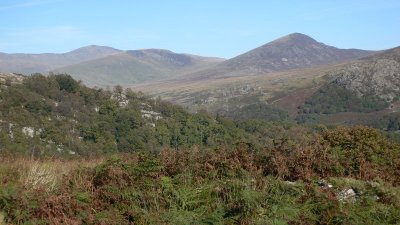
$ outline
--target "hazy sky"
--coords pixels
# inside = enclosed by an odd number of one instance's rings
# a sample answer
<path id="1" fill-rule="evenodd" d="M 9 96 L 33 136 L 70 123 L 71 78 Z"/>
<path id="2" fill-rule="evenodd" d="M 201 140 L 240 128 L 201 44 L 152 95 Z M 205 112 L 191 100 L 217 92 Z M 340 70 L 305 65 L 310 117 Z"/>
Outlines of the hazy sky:
<path id="1" fill-rule="evenodd" d="M 400 45 L 400 0 L 305 0 L 301 1 L 233 0 L 128 0 L 124 1 L 111 0 L 0 0 L 0 52 L 14 53 L 19 52 L 31 53 L 54 52 L 66 52 L 87 45 L 105 45 L 124 50 L 148 48 L 160 48 L 181 52 L 229 58 L 266 43 L 286 34 L 297 32 L 306 34 L 321 42 L 341 48 L 382 49 L 394 47 Z"/>

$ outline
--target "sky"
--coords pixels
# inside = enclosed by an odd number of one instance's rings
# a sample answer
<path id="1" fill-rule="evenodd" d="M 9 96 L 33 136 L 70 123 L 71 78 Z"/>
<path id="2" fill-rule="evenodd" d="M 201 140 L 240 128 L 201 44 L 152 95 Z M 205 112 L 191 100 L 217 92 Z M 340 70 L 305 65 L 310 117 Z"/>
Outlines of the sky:
<path id="1" fill-rule="evenodd" d="M 43 53 L 47 52 L 62 53 L 87 45 L 97 45 L 108 46 L 123 50 L 154 48 L 168 49 L 175 52 L 230 58 L 285 35 L 296 32 L 306 34 L 323 43 L 340 48 L 356 48 L 372 50 L 379 50 L 400 46 L 400 0 L 278 0 L 274 1 L 260 0 L 141 0 L 0 0 L 0 52 L 13 53 Z"/>

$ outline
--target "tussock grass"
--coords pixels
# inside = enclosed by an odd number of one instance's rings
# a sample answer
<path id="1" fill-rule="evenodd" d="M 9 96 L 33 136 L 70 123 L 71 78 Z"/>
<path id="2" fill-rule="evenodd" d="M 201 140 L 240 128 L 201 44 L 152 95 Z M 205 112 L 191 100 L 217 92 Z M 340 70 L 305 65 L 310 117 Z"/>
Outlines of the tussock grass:
<path id="1" fill-rule="evenodd" d="M 51 192 L 61 181 L 64 175 L 65 175 L 72 171 L 82 168 L 92 168 L 101 163 L 105 159 L 100 158 L 89 160 L 62 160 L 58 159 L 50 160 L 34 160 L 22 158 L 4 157 L 0 159 L 0 183 L 16 182 L 29 188 L 34 189 L 44 189 Z"/>

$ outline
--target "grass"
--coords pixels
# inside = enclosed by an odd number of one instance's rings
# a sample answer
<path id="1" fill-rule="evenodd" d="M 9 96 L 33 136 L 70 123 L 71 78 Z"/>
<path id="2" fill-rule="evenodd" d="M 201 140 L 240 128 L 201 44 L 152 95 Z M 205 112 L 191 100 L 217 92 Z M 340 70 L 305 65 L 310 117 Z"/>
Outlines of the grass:
<path id="1" fill-rule="evenodd" d="M 61 182 L 64 176 L 69 173 L 83 167 L 92 168 L 101 163 L 104 159 L 82 160 L 33 160 L 22 158 L 17 158 L 3 157 L 0 161 L 0 183 L 4 184 L 14 182 L 33 190 L 38 189 L 44 189 L 50 192 L 56 188 Z"/>

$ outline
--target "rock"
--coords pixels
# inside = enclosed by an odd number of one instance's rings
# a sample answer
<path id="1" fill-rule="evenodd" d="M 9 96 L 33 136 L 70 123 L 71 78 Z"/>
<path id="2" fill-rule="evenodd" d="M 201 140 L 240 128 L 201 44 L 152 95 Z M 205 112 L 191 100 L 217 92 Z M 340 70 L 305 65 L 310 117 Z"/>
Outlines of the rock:
<path id="1" fill-rule="evenodd" d="M 119 105 L 121 108 L 125 108 L 129 103 L 129 101 L 130 100 L 127 99 L 119 101 Z"/>
<path id="2" fill-rule="evenodd" d="M 68 153 L 71 155 L 75 155 L 76 153 L 76 152 L 69 150 L 68 149 Z"/>
<path id="3" fill-rule="evenodd" d="M 9 135 L 12 140 L 14 138 L 14 134 L 12 130 L 12 129 L 14 125 L 15 124 L 9 123 Z"/>
<path id="4" fill-rule="evenodd" d="M 58 144 L 56 150 L 61 153 L 63 150 L 63 145 L 60 144 L 59 146 Z"/>
<path id="5" fill-rule="evenodd" d="M 161 113 L 156 112 L 147 110 L 141 110 L 142 118 L 149 119 L 154 119 L 156 121 L 162 118 Z"/>
<path id="6" fill-rule="evenodd" d="M 349 201 L 354 202 L 358 196 L 355 190 L 351 188 L 347 189 L 345 189 L 341 191 L 337 194 L 337 199 L 340 201 Z"/>
<path id="7" fill-rule="evenodd" d="M 35 131 L 33 127 L 23 127 L 22 129 L 22 133 L 26 135 L 27 136 L 31 137 L 32 138 L 34 137 Z"/>

